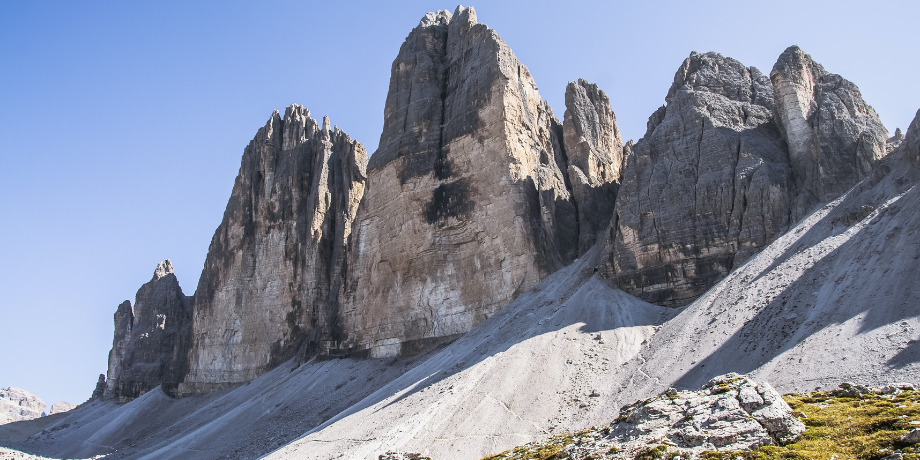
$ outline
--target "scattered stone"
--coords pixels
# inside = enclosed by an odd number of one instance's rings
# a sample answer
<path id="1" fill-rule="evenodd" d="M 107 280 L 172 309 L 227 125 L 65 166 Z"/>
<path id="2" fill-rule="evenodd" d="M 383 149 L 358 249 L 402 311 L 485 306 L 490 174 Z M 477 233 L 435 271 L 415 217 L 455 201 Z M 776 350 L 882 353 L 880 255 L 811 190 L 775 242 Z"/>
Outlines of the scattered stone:
<path id="1" fill-rule="evenodd" d="M 384 454 L 379 455 L 378 460 L 432 460 L 429 458 L 417 453 L 407 453 L 395 451 L 389 451 Z"/>

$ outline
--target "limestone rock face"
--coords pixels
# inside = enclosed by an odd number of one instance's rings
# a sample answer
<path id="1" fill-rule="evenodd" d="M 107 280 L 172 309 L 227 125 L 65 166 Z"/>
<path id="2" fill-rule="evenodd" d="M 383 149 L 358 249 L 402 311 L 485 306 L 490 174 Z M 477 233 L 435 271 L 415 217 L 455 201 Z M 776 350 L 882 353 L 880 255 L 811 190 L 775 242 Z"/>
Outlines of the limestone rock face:
<path id="1" fill-rule="evenodd" d="M 13 422 L 36 419 L 42 416 L 46 406 L 44 402 L 34 394 L 24 389 L 12 387 L 0 388 L 0 425 Z"/>
<path id="2" fill-rule="evenodd" d="M 187 374 L 171 383 L 179 394 L 209 391 L 229 384 L 248 381 L 295 355 L 303 357 L 317 354 L 341 341 L 343 332 L 338 309 L 346 247 L 365 184 L 367 157 L 364 147 L 324 118 L 321 127 L 301 105 L 288 106 L 283 117 L 276 110 L 244 150 L 240 169 L 222 221 L 212 240 L 195 296 Z"/>
<path id="3" fill-rule="evenodd" d="M 53 403 L 50 410 L 48 415 L 53 415 L 59 413 L 67 412 L 77 407 L 77 405 L 73 405 L 63 401 Z"/>
<path id="4" fill-rule="evenodd" d="M 630 149 L 622 174 L 615 212 L 605 243 L 606 256 L 601 261 L 600 272 L 613 285 L 649 302 L 666 306 L 679 306 L 689 303 L 750 256 L 779 236 L 790 224 L 789 204 L 795 189 L 784 143 L 773 117 L 773 87 L 757 69 L 714 53 L 692 53 L 678 70 L 666 99 L 667 105 L 649 118 L 649 133 Z"/>
<path id="5" fill-rule="evenodd" d="M 794 212 L 796 221 L 810 212 L 815 205 L 837 198 L 870 173 L 874 163 L 885 155 L 888 134 L 875 111 L 863 100 L 857 86 L 838 75 L 830 73 L 795 45 L 785 50 L 769 75 L 776 92 L 775 117 L 787 142 L 797 190 Z"/>
<path id="6" fill-rule="evenodd" d="M 188 341 L 186 337 L 189 332 L 192 299 L 183 295 L 170 260 L 159 263 L 151 280 L 137 291 L 134 307 L 129 301 L 122 302 L 114 315 L 115 331 L 112 349 L 109 356 L 109 364 L 104 397 L 124 401 L 135 398 L 185 372 Z"/>
<path id="7" fill-rule="evenodd" d="M 579 235 L 579 254 L 583 253 L 593 246 L 599 233 L 607 229 L 612 215 L 623 162 L 623 147 L 615 116 L 607 96 L 598 86 L 580 79 L 567 85 L 565 96 L 566 108 L 563 124 L 565 154 L 568 158 L 568 176 L 573 196 L 578 209 Z"/>
<path id="8" fill-rule="evenodd" d="M 562 145 L 562 126 L 542 100 L 527 68 L 517 60 L 510 48 L 490 28 L 477 22 L 474 9 L 459 7 L 453 15 L 445 11 L 427 14 L 407 37 L 393 63 L 380 146 L 370 160 L 367 191 L 359 211 L 349 259 L 348 282 L 342 309 L 349 334 L 342 348 L 354 351 L 368 350 L 371 356 L 406 354 L 467 331 L 543 278 L 576 258 L 578 232 L 576 209 L 565 184 L 566 157 Z"/>

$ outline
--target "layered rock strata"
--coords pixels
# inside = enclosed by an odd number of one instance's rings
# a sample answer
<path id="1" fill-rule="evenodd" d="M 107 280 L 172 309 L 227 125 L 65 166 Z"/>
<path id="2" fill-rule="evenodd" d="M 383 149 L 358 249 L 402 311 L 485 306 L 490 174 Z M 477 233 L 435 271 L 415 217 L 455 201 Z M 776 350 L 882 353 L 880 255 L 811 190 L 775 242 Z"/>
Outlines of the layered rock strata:
<path id="1" fill-rule="evenodd" d="M 773 117 L 773 90 L 768 80 L 757 69 L 714 53 L 693 53 L 681 66 L 668 93 L 666 107 L 650 117 L 648 134 L 633 146 L 626 162 L 616 203 L 616 211 L 606 243 L 608 256 L 600 269 L 613 285 L 649 302 L 667 306 L 679 306 L 690 302 L 729 272 L 735 266 L 777 237 L 789 224 L 789 198 L 793 185 L 785 147 Z"/>
<path id="2" fill-rule="evenodd" d="M 579 253 L 584 253 L 594 245 L 598 234 L 608 227 L 612 216 L 623 162 L 623 147 L 615 116 L 608 97 L 598 86 L 581 79 L 568 84 L 565 94 L 566 110 L 564 116 L 563 127 L 565 152 L 568 158 L 568 177 L 573 196 L 578 208 L 579 238 Z"/>
<path id="3" fill-rule="evenodd" d="M 293 356 L 309 356 L 337 346 L 345 336 L 338 308 L 348 240 L 365 185 L 367 157 L 364 147 L 324 118 L 320 126 L 301 105 L 288 106 L 283 117 L 276 110 L 245 149 L 233 190 L 221 223 L 212 240 L 195 296 L 187 375 L 170 383 L 181 394 L 208 391 L 238 382 L 246 382 Z"/>
<path id="4" fill-rule="evenodd" d="M 170 260 L 159 263 L 151 280 L 138 290 L 133 307 L 130 301 L 123 302 L 114 314 L 115 334 L 109 357 L 107 377 L 103 397 L 124 401 L 135 398 L 166 382 L 181 378 L 187 370 L 187 348 L 193 299 L 184 295 L 179 285 Z"/>
<path id="5" fill-rule="evenodd" d="M 607 254 L 600 271 L 613 285 L 658 305 L 679 306 L 689 303 L 819 205 L 833 199 L 869 175 L 875 163 L 886 154 L 887 133 L 874 111 L 863 101 L 855 85 L 823 69 L 797 47 L 789 47 L 778 60 L 769 80 L 756 69 L 715 53 L 692 54 L 679 69 L 666 99 L 667 104 L 649 118 L 648 131 L 627 157 L 610 229 L 604 240 Z"/>
<path id="6" fill-rule="evenodd" d="M 837 198 L 869 174 L 874 163 L 886 155 L 887 132 L 876 113 L 862 98 L 857 86 L 838 75 L 830 73 L 795 45 L 784 51 L 769 74 L 776 93 L 775 115 L 788 146 L 790 161 L 794 172 L 797 194 L 793 210 L 796 220 L 810 213 L 816 204 L 824 203 Z"/>
<path id="7" fill-rule="evenodd" d="M 471 329 L 552 272 L 576 258 L 578 230 L 575 206 L 565 183 L 566 158 L 562 145 L 561 125 L 541 98 L 530 73 L 495 32 L 477 21 L 474 9 L 459 7 L 453 15 L 445 11 L 429 13 L 407 37 L 394 61 L 379 149 L 371 156 L 367 191 L 359 211 L 349 259 L 348 283 L 343 311 L 349 333 L 346 343 L 353 350 L 369 349 L 371 357 L 411 353 Z"/>

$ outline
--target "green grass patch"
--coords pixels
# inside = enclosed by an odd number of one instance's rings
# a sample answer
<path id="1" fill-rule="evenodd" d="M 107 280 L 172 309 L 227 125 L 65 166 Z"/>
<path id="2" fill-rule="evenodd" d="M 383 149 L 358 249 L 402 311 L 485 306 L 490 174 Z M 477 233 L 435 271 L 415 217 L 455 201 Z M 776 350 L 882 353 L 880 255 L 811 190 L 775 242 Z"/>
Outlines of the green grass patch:
<path id="1" fill-rule="evenodd" d="M 861 398 L 841 397 L 832 396 L 829 392 L 815 392 L 808 394 L 788 394 L 783 397 L 807 429 L 797 442 L 782 447 L 768 446 L 752 451 L 728 452 L 706 452 L 701 456 L 706 460 L 734 460 L 740 457 L 744 460 L 829 460 L 835 456 L 839 460 L 877 460 L 899 451 L 904 455 L 904 460 L 918 460 L 918 446 L 901 443 L 899 439 L 913 428 L 920 428 L 920 425 L 911 425 L 909 421 L 920 421 L 920 394 L 916 391 L 906 391 L 897 395 L 865 395 Z"/>

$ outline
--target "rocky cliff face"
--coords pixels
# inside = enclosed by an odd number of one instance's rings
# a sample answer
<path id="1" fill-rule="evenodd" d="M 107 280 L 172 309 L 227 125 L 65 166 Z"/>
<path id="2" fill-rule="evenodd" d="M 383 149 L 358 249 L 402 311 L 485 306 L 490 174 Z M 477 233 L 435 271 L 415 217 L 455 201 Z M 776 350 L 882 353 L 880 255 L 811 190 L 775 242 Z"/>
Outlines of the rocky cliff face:
<path id="1" fill-rule="evenodd" d="M 608 256 L 602 266 L 602 274 L 616 286 L 651 303 L 673 307 L 689 303 L 746 258 L 777 237 L 789 224 L 789 197 L 793 184 L 784 144 L 773 118 L 773 90 L 768 80 L 757 70 L 715 53 L 693 53 L 681 66 L 668 93 L 666 108 L 653 114 L 649 121 L 649 132 L 631 150 L 626 162 L 616 203 L 616 212 L 606 244 Z"/>
<path id="2" fill-rule="evenodd" d="M 406 39 L 393 65 L 379 150 L 371 157 L 367 191 L 360 208 L 349 260 L 348 286 L 343 310 L 349 334 L 346 344 L 355 350 L 369 349 L 371 357 L 410 353 L 469 330 L 549 274 L 576 258 L 578 232 L 575 206 L 565 183 L 566 158 L 562 146 L 561 126 L 539 94 L 530 73 L 492 29 L 477 22 L 474 9 L 459 7 L 453 15 L 445 11 L 427 14 Z"/>
<path id="3" fill-rule="evenodd" d="M 624 157 L 622 141 L 608 97 L 598 86 L 581 79 L 568 84 L 565 94 L 566 109 L 563 122 L 564 144 L 569 163 L 567 172 L 573 196 L 578 207 L 579 239 L 579 253 L 584 253 L 594 245 L 598 234 L 608 227 L 613 211 Z"/>
<path id="4" fill-rule="evenodd" d="M 151 280 L 137 291 L 134 307 L 128 300 L 122 303 L 114 314 L 115 335 L 109 361 L 104 397 L 124 401 L 135 398 L 166 382 L 172 381 L 187 371 L 187 347 L 192 303 L 192 299 L 183 294 L 170 261 L 159 262 Z"/>
<path id="5" fill-rule="evenodd" d="M 693 300 L 819 205 L 835 198 L 869 175 L 875 162 L 886 154 L 887 133 L 873 110 L 862 99 L 855 85 L 825 70 L 795 46 L 781 55 L 768 81 L 758 70 L 716 53 L 693 54 L 681 65 L 666 99 L 667 105 L 650 116 L 647 135 L 634 146 L 627 158 L 613 220 L 606 239 L 607 256 L 601 271 L 614 285 L 658 305 L 681 306 Z"/>
<path id="6" fill-rule="evenodd" d="M 794 209 L 796 219 L 803 217 L 810 212 L 816 204 L 826 202 L 838 197 L 869 174 L 874 163 L 886 154 L 886 141 L 889 135 L 874 110 L 863 100 L 857 86 L 838 75 L 830 73 L 795 45 L 783 52 L 769 75 L 777 95 L 775 115 L 788 146 L 790 161 L 794 172 L 797 194 Z"/>
<path id="7" fill-rule="evenodd" d="M 207 391 L 233 383 L 248 381 L 293 356 L 313 354 L 336 345 L 343 335 L 338 308 L 346 246 L 364 189 L 367 159 L 364 147 L 324 118 L 321 126 L 298 104 L 287 108 L 283 119 L 277 110 L 245 149 L 240 170 L 222 221 L 212 240 L 195 296 L 188 373 L 170 384 L 180 393 Z"/>
<path id="8" fill-rule="evenodd" d="M 363 146 L 324 119 L 320 126 L 301 105 L 274 113 L 246 148 L 223 220 L 215 233 L 193 301 L 183 297 L 171 273 L 142 287 L 134 308 L 128 301 L 119 307 L 105 395 L 130 399 L 160 384 L 171 395 L 205 392 L 250 380 L 292 357 L 412 355 L 470 330 L 550 274 L 582 255 L 600 238 L 604 245 L 597 269 L 614 286 L 657 305 L 678 306 L 691 302 L 821 203 L 834 199 L 872 172 L 875 162 L 891 150 L 920 159 L 918 129 L 889 139 L 875 112 L 863 101 L 855 85 L 825 70 L 795 46 L 783 52 L 769 79 L 756 69 L 715 53 L 691 54 L 678 69 L 664 105 L 649 117 L 647 133 L 639 142 L 623 144 L 607 94 L 582 79 L 567 85 L 564 121 L 560 123 L 540 96 L 532 76 L 496 32 L 477 22 L 475 10 L 458 6 L 457 11 L 428 13 L 407 37 L 393 63 L 379 148 L 369 161 Z M 168 317 L 185 318 L 171 331 L 158 323 L 162 309 Z"/>
<path id="9" fill-rule="evenodd" d="M 36 419 L 42 416 L 46 406 L 44 402 L 34 394 L 24 389 L 12 387 L 0 388 L 0 425 L 13 422 Z"/>

